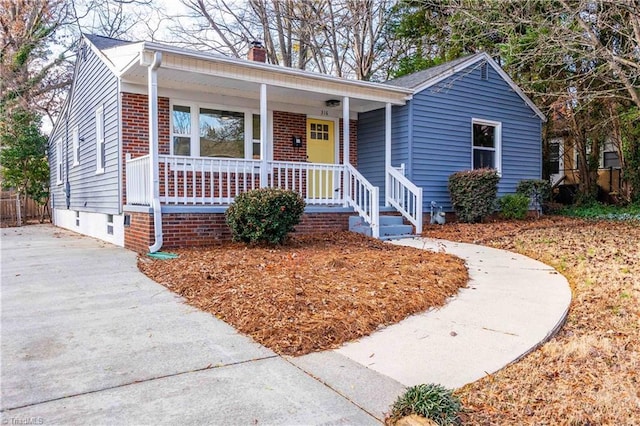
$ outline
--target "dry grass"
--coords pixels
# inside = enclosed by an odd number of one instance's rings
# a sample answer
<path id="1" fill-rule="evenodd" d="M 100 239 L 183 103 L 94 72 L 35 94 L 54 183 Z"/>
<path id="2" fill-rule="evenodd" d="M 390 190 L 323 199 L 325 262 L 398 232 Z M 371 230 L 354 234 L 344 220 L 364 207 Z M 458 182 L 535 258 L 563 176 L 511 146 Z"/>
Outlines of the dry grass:
<path id="1" fill-rule="evenodd" d="M 392 245 L 351 233 L 299 237 L 280 247 L 250 247 L 240 244 L 229 243 L 206 250 L 178 250 L 179 259 L 160 261 L 140 257 L 139 267 L 148 276 L 186 298 L 188 303 L 217 316 L 262 344 L 281 354 L 296 355 L 337 347 L 345 342 L 368 334 L 382 326 L 400 321 L 409 315 L 442 305 L 469 280 L 462 260 L 448 255 Z"/>
<path id="2" fill-rule="evenodd" d="M 556 337 L 521 361 L 493 375 L 463 388 L 459 391 L 468 409 L 468 423 L 482 425 L 506 424 L 543 425 L 571 424 L 580 425 L 640 425 L 640 224 L 636 222 L 591 222 L 561 218 L 548 218 L 540 221 L 493 223 L 478 225 L 453 224 L 442 227 L 429 227 L 424 236 L 475 242 L 519 252 L 553 266 L 570 280 L 574 295 L 567 323 Z"/>

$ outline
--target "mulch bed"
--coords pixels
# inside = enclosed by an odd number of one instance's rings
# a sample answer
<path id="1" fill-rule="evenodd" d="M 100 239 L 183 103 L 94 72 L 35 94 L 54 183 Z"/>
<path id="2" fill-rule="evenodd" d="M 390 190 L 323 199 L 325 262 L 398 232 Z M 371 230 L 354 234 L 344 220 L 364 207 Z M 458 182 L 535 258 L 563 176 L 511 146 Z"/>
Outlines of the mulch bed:
<path id="1" fill-rule="evenodd" d="M 168 260 L 155 260 L 145 257 L 139 258 L 138 266 L 146 275 L 184 297 L 189 304 L 213 314 L 277 353 L 294 356 L 337 347 L 346 342 L 368 334 L 383 326 L 398 322 L 410 315 L 441 306 L 469 280 L 463 261 L 450 255 L 392 245 L 351 232 L 292 237 L 285 245 L 273 247 L 253 247 L 231 242 L 212 248 L 176 250 L 180 258 Z"/>

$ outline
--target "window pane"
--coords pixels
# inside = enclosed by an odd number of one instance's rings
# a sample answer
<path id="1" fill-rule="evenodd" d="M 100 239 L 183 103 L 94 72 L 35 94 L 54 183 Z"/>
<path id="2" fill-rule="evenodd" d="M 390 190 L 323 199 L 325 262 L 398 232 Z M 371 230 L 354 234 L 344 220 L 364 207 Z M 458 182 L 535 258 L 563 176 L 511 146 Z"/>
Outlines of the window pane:
<path id="1" fill-rule="evenodd" d="M 190 137 L 179 137 L 175 136 L 173 139 L 173 155 L 178 155 L 187 156 L 191 155 L 190 152 Z"/>
<path id="2" fill-rule="evenodd" d="M 228 111 L 205 109 L 200 109 L 199 125 L 200 129 L 200 156 L 217 157 L 244 158 L 244 113 Z"/>
<path id="3" fill-rule="evenodd" d="M 549 148 L 549 170 L 551 174 L 559 174 L 560 145 L 559 143 L 550 143 Z"/>
<path id="4" fill-rule="evenodd" d="M 253 139 L 252 156 L 253 159 L 260 159 L 260 139 L 261 135 L 260 132 L 261 126 L 260 119 L 260 115 L 253 114 L 252 118 L 253 122 L 253 128 L 252 132 L 253 134 L 252 141 Z"/>
<path id="5" fill-rule="evenodd" d="M 473 149 L 473 169 L 486 168 L 495 168 L 494 161 L 494 157 L 495 151 L 490 150 Z"/>
<path id="6" fill-rule="evenodd" d="M 494 148 L 495 134 L 495 128 L 494 126 L 475 123 L 473 125 L 473 146 Z"/>
<path id="7" fill-rule="evenodd" d="M 191 135 L 191 118 L 190 107 L 185 106 L 173 105 L 173 133 L 183 135 Z"/>
<path id="8" fill-rule="evenodd" d="M 620 168 L 620 161 L 617 152 L 604 152 L 604 167 L 607 168 L 613 167 L 614 168 Z"/>

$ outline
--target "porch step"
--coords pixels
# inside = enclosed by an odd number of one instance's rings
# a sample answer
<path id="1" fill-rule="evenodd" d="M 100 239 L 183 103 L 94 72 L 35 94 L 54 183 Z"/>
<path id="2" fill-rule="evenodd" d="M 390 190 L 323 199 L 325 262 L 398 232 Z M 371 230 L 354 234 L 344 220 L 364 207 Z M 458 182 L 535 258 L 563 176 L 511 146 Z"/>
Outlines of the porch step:
<path id="1" fill-rule="evenodd" d="M 412 236 L 413 228 L 411 225 L 405 225 L 401 216 L 380 216 L 380 230 L 379 235 L 381 240 L 404 238 Z M 365 221 L 361 216 L 351 216 L 349 219 L 349 231 L 359 233 L 369 236 L 372 236 L 372 232 L 370 224 Z"/>

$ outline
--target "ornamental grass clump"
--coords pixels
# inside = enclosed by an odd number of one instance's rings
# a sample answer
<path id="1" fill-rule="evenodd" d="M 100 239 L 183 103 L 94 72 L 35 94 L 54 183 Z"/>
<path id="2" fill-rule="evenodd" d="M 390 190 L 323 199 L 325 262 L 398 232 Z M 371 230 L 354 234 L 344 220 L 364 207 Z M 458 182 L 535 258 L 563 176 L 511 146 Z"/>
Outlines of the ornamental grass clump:
<path id="1" fill-rule="evenodd" d="M 399 396 L 392 408 L 390 419 L 396 421 L 403 417 L 415 414 L 422 416 L 433 421 L 439 425 L 460 425 L 461 421 L 459 416 L 462 410 L 462 404 L 460 400 L 457 396 L 453 395 L 453 391 L 437 384 L 421 384 L 407 389 L 405 393 Z"/>
<path id="2" fill-rule="evenodd" d="M 481 222 L 483 218 L 493 213 L 495 209 L 497 196 L 499 177 L 496 169 L 485 169 L 487 168 L 457 172 L 449 176 L 449 180 L 448 187 L 452 204 L 457 217 L 460 222 L 472 223 Z"/>
<path id="3" fill-rule="evenodd" d="M 245 192 L 237 196 L 226 212 L 226 221 L 232 232 L 233 240 L 249 243 L 258 243 L 281 244 L 289 233 L 294 230 L 294 226 L 300 223 L 305 206 L 305 202 L 299 194 L 293 191 L 270 188 L 263 188 Z"/>

